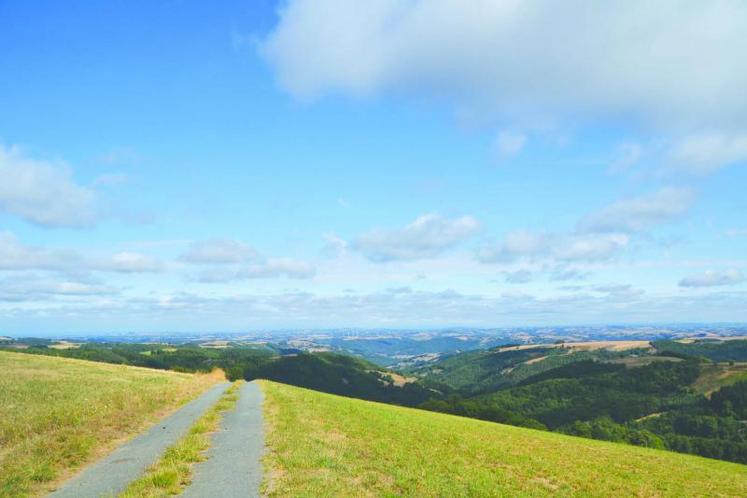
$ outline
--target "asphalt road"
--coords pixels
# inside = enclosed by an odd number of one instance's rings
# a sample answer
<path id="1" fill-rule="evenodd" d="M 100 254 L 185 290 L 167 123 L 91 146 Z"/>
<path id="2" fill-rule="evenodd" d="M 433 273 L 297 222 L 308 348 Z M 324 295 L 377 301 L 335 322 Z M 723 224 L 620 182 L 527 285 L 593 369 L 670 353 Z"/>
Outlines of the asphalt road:
<path id="1" fill-rule="evenodd" d="M 130 482 L 140 477 L 146 469 L 162 455 L 166 449 L 178 441 L 201 415 L 216 402 L 227 388 L 230 383 L 222 383 L 212 388 L 151 428 L 151 429 L 121 446 L 98 462 L 90 466 L 49 495 L 55 498 L 96 498 L 116 495 L 124 490 Z M 203 496 L 221 496 L 207 493 Z"/>
<path id="2" fill-rule="evenodd" d="M 209 458 L 194 467 L 192 483 L 185 491 L 182 496 L 186 498 L 203 498 L 207 497 L 236 498 L 258 497 L 262 476 L 261 459 L 264 449 L 264 440 L 262 410 L 262 392 L 256 382 L 244 383 L 239 392 L 239 398 L 234 409 L 224 414 L 220 430 L 213 435 L 212 446 L 208 453 Z"/>

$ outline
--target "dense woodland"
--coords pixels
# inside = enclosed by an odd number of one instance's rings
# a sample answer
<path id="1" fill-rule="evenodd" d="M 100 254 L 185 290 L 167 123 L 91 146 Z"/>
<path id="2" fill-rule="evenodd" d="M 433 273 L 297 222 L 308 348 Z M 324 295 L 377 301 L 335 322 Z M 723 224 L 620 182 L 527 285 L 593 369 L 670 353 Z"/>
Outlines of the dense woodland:
<path id="1" fill-rule="evenodd" d="M 747 367 L 747 340 L 728 341 L 653 342 L 654 350 L 605 351 L 576 351 L 559 347 L 527 349 L 495 348 L 452 355 L 404 374 L 411 376 L 403 383 L 403 377 L 358 357 L 334 353 L 307 353 L 268 346 L 256 347 L 236 346 L 218 349 L 205 348 L 198 345 L 110 344 L 87 344 L 71 349 L 54 349 L 43 343 L 31 344 L 24 352 L 198 373 L 222 367 L 230 378 L 262 378 L 336 394 L 426 409 L 543 430 L 701 455 L 747 464 Z M 708 375 L 716 381 L 708 390 L 702 386 Z"/>

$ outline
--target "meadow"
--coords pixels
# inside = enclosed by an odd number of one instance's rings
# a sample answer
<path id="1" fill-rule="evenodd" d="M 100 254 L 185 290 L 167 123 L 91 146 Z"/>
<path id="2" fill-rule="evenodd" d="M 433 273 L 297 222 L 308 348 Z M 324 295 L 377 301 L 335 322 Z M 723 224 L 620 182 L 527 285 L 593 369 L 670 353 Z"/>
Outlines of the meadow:
<path id="1" fill-rule="evenodd" d="M 201 393 L 221 377 L 217 375 L 200 375 L 161 371 L 142 368 L 8 352 L 0 352 L 0 439 L 0 496 L 35 496 L 44 494 L 53 484 L 71 476 L 76 470 L 112 449 L 125 440 L 137 434 L 154 422 Z"/>
<path id="2" fill-rule="evenodd" d="M 443 414 L 335 396 L 262 380 L 265 397 L 266 436 L 269 449 L 264 461 L 266 471 L 263 492 L 270 496 L 465 496 L 747 496 L 747 466 L 665 451 L 586 439 Z"/>

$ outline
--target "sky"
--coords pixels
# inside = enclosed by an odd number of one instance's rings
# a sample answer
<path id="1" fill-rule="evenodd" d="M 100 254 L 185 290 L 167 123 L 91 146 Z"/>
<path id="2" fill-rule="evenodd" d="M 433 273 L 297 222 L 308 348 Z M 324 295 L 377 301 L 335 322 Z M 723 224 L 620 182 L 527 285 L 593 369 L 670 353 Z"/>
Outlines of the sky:
<path id="1" fill-rule="evenodd" d="M 747 4 L 740 1 L 632 1 L 594 5 L 584 1 L 516 0 L 245 0 L 214 3 L 193 1 L 0 1 L 0 334 L 244 331 L 302 328 L 412 328 L 747 321 Z"/>

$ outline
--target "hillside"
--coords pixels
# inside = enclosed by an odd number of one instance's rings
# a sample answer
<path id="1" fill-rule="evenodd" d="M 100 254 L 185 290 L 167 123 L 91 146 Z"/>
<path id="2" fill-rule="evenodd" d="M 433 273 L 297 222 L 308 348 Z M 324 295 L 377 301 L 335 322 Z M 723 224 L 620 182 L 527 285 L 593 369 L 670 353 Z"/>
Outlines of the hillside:
<path id="1" fill-rule="evenodd" d="M 262 387 L 265 393 L 268 453 L 265 462 L 268 479 L 264 487 L 269 496 L 528 496 L 572 495 L 585 496 L 747 496 L 747 466 L 663 451 L 579 438 L 448 415 L 340 397 L 263 380 Z"/>
<path id="2" fill-rule="evenodd" d="M 413 406 L 424 402 L 437 393 L 418 382 L 409 382 L 412 380 L 382 368 L 361 358 L 334 353 L 303 353 L 271 359 L 243 370 L 245 380 L 266 379 L 329 393 L 376 401 Z"/>
<path id="3" fill-rule="evenodd" d="M 424 379 L 444 384 L 465 394 L 474 394 L 488 392 L 514 385 L 537 374 L 569 364 L 591 359 L 605 361 L 611 361 L 649 352 L 648 341 L 595 341 L 591 342 L 516 345 L 512 346 L 501 346 L 489 349 L 475 350 L 454 354 L 409 370 L 412 374 Z"/>
<path id="4" fill-rule="evenodd" d="M 49 488 L 49 484 L 70 475 L 73 470 L 93 460 L 123 440 L 139 432 L 161 416 L 199 394 L 215 382 L 216 376 L 187 374 L 61 358 L 6 352 L 0 352 L 0 435 L 0 496 L 16 496 L 39 495 Z"/>

